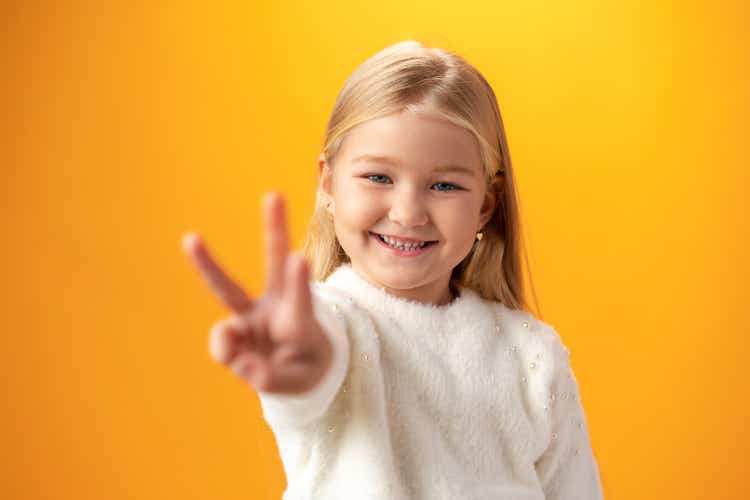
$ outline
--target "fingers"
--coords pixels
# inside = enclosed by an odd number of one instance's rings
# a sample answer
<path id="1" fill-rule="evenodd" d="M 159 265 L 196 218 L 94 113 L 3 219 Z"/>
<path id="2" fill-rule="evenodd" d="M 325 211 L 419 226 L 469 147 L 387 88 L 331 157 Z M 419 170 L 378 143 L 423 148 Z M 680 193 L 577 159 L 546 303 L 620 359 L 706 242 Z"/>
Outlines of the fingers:
<path id="1" fill-rule="evenodd" d="M 267 372 L 267 363 L 261 356 L 253 352 L 249 351 L 237 356 L 229 365 L 230 369 L 239 377 L 257 388 L 265 384 L 264 378 Z"/>
<path id="2" fill-rule="evenodd" d="M 237 329 L 230 324 L 228 319 L 217 323 L 211 328 L 209 336 L 209 351 L 212 358 L 218 363 L 227 364 L 236 356 L 236 341 L 240 333 Z"/>
<path id="3" fill-rule="evenodd" d="M 189 256 L 211 290 L 218 299 L 229 308 L 238 313 L 244 312 L 251 307 L 252 302 L 239 285 L 224 272 L 208 251 L 200 237 L 195 233 L 189 233 L 183 236 L 182 244 L 183 249 Z"/>
<path id="4" fill-rule="evenodd" d="M 230 366 L 239 357 L 248 352 L 254 352 L 261 356 L 267 356 L 272 350 L 264 333 L 263 316 L 257 309 L 242 315 L 235 314 L 214 324 L 211 329 L 209 336 L 209 351 L 213 359 L 218 362 Z"/>
<path id="5" fill-rule="evenodd" d="M 295 253 L 288 256 L 285 272 L 285 290 L 286 298 L 291 305 L 291 310 L 299 317 L 309 317 L 313 311 L 311 294 L 309 282 L 309 266 L 304 256 L 300 254 Z"/>
<path id="6" fill-rule="evenodd" d="M 304 257 L 299 254 L 295 253 L 288 255 L 284 272 L 282 285 L 283 289 L 280 295 L 275 296 L 272 300 L 275 305 L 274 313 L 268 318 L 269 334 L 270 340 L 276 344 L 305 342 L 305 333 L 309 328 L 310 321 L 313 316 L 313 309 L 310 289 L 307 279 L 308 274 L 307 267 Z"/>
<path id="7" fill-rule="evenodd" d="M 235 374 L 253 386 L 256 390 L 284 394 L 296 394 L 312 389 L 320 378 L 321 367 L 319 361 L 313 353 L 301 352 L 289 345 L 288 353 L 284 352 L 284 347 L 276 352 L 272 359 L 265 358 L 253 352 L 245 352 L 237 356 L 231 363 L 230 367 Z"/>
<path id="8" fill-rule="evenodd" d="M 264 197 L 263 202 L 267 259 L 266 264 L 266 275 L 268 292 L 280 294 L 283 284 L 285 263 L 289 250 L 289 242 L 287 234 L 285 201 L 278 193 L 270 193 Z"/>

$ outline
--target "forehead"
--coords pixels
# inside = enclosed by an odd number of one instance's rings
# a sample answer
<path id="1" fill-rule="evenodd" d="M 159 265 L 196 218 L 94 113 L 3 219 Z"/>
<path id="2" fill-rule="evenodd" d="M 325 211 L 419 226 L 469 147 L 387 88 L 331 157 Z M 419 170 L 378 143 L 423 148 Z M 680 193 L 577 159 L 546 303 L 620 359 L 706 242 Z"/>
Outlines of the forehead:
<path id="1" fill-rule="evenodd" d="M 461 166 L 476 174 L 481 173 L 481 160 L 477 140 L 471 132 L 440 117 L 423 113 L 405 111 L 400 113 L 374 119 L 358 125 L 350 130 L 342 144 L 341 157 L 347 163 L 393 164 L 400 167 L 414 167 L 422 169 L 431 169 L 447 166 Z"/>

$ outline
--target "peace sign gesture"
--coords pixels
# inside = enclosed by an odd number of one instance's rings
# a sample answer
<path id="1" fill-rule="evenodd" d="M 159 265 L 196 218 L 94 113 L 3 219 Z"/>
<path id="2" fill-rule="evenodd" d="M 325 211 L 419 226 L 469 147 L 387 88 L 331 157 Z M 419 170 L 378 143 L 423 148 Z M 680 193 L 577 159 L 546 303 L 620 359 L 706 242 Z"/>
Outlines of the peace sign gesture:
<path id="1" fill-rule="evenodd" d="M 209 350 L 215 360 L 230 367 L 238 376 L 262 392 L 295 394 L 305 392 L 316 386 L 326 373 L 331 363 L 333 353 L 330 341 L 313 315 L 312 297 L 309 285 L 309 269 L 305 258 L 299 254 L 290 254 L 287 234 L 284 199 L 278 193 L 265 196 L 263 205 L 267 263 L 267 290 L 255 301 L 226 273 L 211 255 L 200 237 L 194 233 L 183 235 L 182 246 L 215 296 L 233 312 L 229 317 L 214 324 L 210 329 Z"/>

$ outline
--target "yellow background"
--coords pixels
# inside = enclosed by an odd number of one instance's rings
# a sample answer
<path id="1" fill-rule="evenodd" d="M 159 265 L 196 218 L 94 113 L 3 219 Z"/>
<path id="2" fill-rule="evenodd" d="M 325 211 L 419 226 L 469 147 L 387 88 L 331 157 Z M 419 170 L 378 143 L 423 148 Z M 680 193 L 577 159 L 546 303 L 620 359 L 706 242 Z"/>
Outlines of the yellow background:
<path id="1" fill-rule="evenodd" d="M 264 289 L 260 201 L 263 192 L 276 189 L 287 195 L 294 246 L 299 249 L 314 201 L 315 165 L 324 126 L 342 83 L 361 62 L 385 46 L 408 37 L 457 50 L 484 73 L 495 89 L 505 121 L 531 243 L 533 272 L 544 319 L 554 325 L 570 348 L 607 499 L 747 498 L 747 346 L 747 246 L 748 9 L 742 1 L 494 1 L 480 2 L 120 2 L 5 2 L 2 7 L 2 181 L 0 188 L 2 227 L 2 424 L 0 497 L 18 499 L 279 499 L 285 483 L 273 436 L 263 421 L 255 392 L 207 356 L 208 327 L 228 314 L 209 293 L 180 250 L 180 236 L 188 230 L 200 231 L 225 265 L 256 295 Z"/>

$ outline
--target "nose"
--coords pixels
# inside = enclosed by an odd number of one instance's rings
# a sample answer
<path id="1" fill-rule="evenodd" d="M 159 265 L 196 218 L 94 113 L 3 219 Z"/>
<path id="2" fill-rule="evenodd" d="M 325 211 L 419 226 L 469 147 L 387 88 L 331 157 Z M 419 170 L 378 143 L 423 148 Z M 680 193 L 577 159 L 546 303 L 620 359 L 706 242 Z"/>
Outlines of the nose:
<path id="1" fill-rule="evenodd" d="M 426 224 L 428 220 L 428 216 L 425 204 L 421 198 L 420 194 L 411 189 L 403 189 L 398 192 L 394 192 L 391 202 L 389 214 L 389 219 L 394 222 L 404 227 L 411 227 L 420 226 Z"/>

